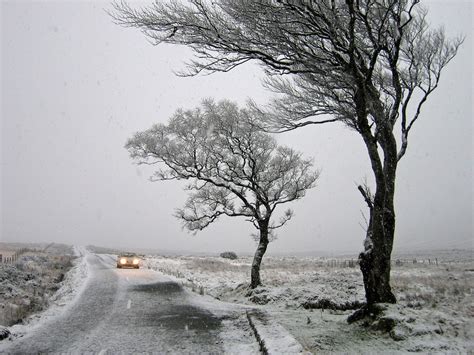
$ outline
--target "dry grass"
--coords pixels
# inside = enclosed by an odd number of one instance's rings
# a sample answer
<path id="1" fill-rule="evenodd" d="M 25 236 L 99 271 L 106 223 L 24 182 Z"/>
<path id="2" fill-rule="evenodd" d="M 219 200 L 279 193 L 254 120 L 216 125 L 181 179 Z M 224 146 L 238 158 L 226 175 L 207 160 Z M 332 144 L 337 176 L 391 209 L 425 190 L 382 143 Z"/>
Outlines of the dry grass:
<path id="1" fill-rule="evenodd" d="M 265 257 L 262 264 L 261 275 L 264 285 L 269 291 L 273 288 L 279 288 L 286 296 L 286 287 L 302 290 L 307 289 L 316 290 L 331 300 L 333 296 L 343 300 L 345 294 L 347 300 L 359 304 L 363 299 L 363 290 L 362 275 L 354 259 L 302 258 L 294 257 Z M 466 263 L 458 264 L 442 262 L 438 264 L 405 262 L 407 263 L 394 263 L 392 270 L 392 286 L 400 303 L 412 308 L 433 308 L 448 302 L 456 302 L 459 308 L 465 307 L 467 298 L 472 296 L 472 290 L 474 286 L 474 265 Z M 214 295 L 225 299 L 227 293 L 234 297 L 237 290 L 243 291 L 241 285 L 249 285 L 252 257 L 247 256 L 232 260 L 215 257 L 188 257 L 162 258 L 154 268 L 166 274 L 175 276 L 194 291 Z M 208 282 L 209 275 L 212 275 L 212 282 Z"/>
<path id="2" fill-rule="evenodd" d="M 187 261 L 186 266 L 189 270 L 208 271 L 214 271 L 237 272 L 241 272 L 248 269 L 251 265 L 243 265 L 232 261 L 228 259 L 208 258 L 193 258 Z"/>
<path id="3" fill-rule="evenodd" d="M 315 352 L 366 353 L 404 352 L 418 351 L 429 353 L 445 352 L 452 353 L 464 353 L 472 347 L 474 310 L 472 291 L 474 287 L 474 262 L 459 263 L 438 259 L 440 263 L 421 262 L 413 263 L 414 258 L 394 264 L 392 268 L 392 285 L 399 303 L 390 308 L 386 316 L 398 322 L 393 334 L 383 334 L 375 328 L 347 324 L 347 318 L 354 308 L 359 308 L 365 300 L 362 276 L 358 266 L 350 267 L 350 263 L 320 258 L 288 258 L 264 257 L 261 274 L 264 285 L 252 291 L 248 289 L 252 257 L 243 257 L 231 261 L 218 258 L 176 257 L 151 259 L 153 268 L 175 276 L 186 286 L 198 293 L 205 293 L 228 302 L 266 305 L 266 309 L 276 315 L 281 323 L 308 349 Z"/>
<path id="4" fill-rule="evenodd" d="M 59 255 L 43 252 L 28 252 L 21 256 L 18 261 L 10 265 L 4 264 L 0 264 L 0 324 L 9 326 L 20 322 L 29 315 L 42 310 L 48 305 L 49 299 L 60 286 L 65 274 L 72 266 L 72 261 L 73 257 L 69 255 Z"/>
<path id="5" fill-rule="evenodd" d="M 451 264 L 438 266 L 432 265 L 421 267 L 404 267 L 394 270 L 392 277 L 392 284 L 400 302 L 412 308 L 430 307 L 435 308 L 449 303 L 452 308 L 464 309 L 468 300 L 472 299 L 474 286 L 474 272 L 470 264 Z"/>

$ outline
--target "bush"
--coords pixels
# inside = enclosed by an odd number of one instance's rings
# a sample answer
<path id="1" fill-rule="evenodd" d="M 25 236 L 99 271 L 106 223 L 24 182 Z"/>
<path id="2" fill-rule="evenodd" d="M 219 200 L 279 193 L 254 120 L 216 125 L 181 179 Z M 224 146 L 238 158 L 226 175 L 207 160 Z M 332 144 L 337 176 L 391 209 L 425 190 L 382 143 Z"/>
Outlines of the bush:
<path id="1" fill-rule="evenodd" d="M 220 254 L 220 257 L 229 259 L 234 260 L 238 258 L 237 254 L 235 252 L 227 251 L 228 252 L 224 252 Z"/>

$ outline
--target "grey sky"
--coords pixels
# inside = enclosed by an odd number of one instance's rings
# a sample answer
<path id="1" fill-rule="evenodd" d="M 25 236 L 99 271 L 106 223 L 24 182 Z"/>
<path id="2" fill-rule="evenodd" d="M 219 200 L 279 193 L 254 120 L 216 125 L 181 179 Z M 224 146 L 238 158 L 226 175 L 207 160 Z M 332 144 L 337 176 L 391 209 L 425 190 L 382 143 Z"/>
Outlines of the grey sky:
<path id="1" fill-rule="evenodd" d="M 182 184 L 173 182 L 153 183 L 148 181 L 150 170 L 132 164 L 123 145 L 134 132 L 149 128 L 154 122 L 166 122 L 177 107 L 193 108 L 205 97 L 228 98 L 243 104 L 248 96 L 263 104 L 271 97 L 260 85 L 261 71 L 257 65 L 246 65 L 226 74 L 185 78 L 176 77 L 172 71 L 181 69 L 190 52 L 182 47 L 150 45 L 139 31 L 115 26 L 103 9 L 110 7 L 108 2 L 43 2 L 5 1 L 1 3 L 1 180 L 1 241 L 45 241 L 125 247 L 143 247 L 217 252 L 225 250 L 253 251 L 255 245 L 250 236 L 253 226 L 242 220 L 224 218 L 194 237 L 181 229 L 180 222 L 172 216 L 175 208 L 182 206 L 185 200 Z M 472 247 L 472 169 L 473 165 L 472 126 L 472 19 L 473 7 L 470 1 L 429 1 L 429 18 L 433 24 L 444 24 L 449 35 L 465 33 L 466 40 L 458 55 L 443 73 L 440 87 L 430 98 L 411 136 L 407 154 L 400 164 L 396 197 L 397 227 L 395 246 L 401 248 Z M 364 232 L 360 225 L 365 207 L 356 185 L 366 177 L 371 182 L 371 171 L 361 138 L 341 125 L 325 125 L 278 135 L 276 139 L 315 157 L 315 164 L 323 170 L 318 185 L 293 206 L 296 216 L 279 233 L 279 239 L 269 246 L 269 252 L 318 251 L 355 252 L 361 251 Z"/>

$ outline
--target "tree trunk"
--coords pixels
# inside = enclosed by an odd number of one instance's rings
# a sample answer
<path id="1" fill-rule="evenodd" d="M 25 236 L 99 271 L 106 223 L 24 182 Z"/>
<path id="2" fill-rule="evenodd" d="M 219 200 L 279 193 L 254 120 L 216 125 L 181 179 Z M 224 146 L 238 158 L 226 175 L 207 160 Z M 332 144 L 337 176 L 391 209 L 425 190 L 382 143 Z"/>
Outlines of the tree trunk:
<path id="1" fill-rule="evenodd" d="M 375 303 L 396 303 L 395 297 L 391 290 L 390 282 L 391 260 L 391 253 L 393 244 L 394 232 L 394 216 L 393 211 L 381 211 L 375 207 L 371 213 L 372 217 L 371 225 L 367 233 L 367 238 L 365 244 L 365 250 L 359 255 L 360 266 L 363 276 L 367 305 L 369 306 Z"/>
<path id="2" fill-rule="evenodd" d="M 359 256 L 361 272 L 362 271 L 368 309 L 375 303 L 396 303 L 395 297 L 391 290 L 390 281 L 391 254 L 392 250 L 395 230 L 395 217 L 394 202 L 396 171 L 398 162 L 397 155 L 397 144 L 393 132 L 393 125 L 379 100 L 376 90 L 361 83 L 360 90 L 355 98 L 357 109 L 359 130 L 366 145 L 375 179 L 376 189 L 372 203 L 368 203 L 370 211 L 370 219 L 363 251 Z M 369 111 L 377 124 L 374 134 L 366 116 Z M 380 149 L 384 152 L 381 155 Z"/>
<path id="3" fill-rule="evenodd" d="M 395 229 L 395 214 L 393 201 L 394 197 L 395 175 L 395 168 L 390 173 L 386 168 L 384 184 L 377 184 L 372 208 L 370 210 L 370 219 L 366 239 L 364 245 L 364 250 L 359 257 L 366 295 L 366 300 L 369 307 L 375 303 L 396 303 L 396 299 L 391 289 L 390 282 L 391 258 Z"/>
<path id="4" fill-rule="evenodd" d="M 266 251 L 269 242 L 268 237 L 268 221 L 259 222 L 260 237 L 259 244 L 255 253 L 251 269 L 251 288 L 253 289 L 261 285 L 260 270 L 262 259 Z"/>
<path id="5" fill-rule="evenodd" d="M 391 259 L 395 229 L 395 215 L 393 202 L 395 177 L 394 174 L 389 180 L 389 189 L 385 188 L 381 189 L 380 184 L 377 184 L 373 205 L 370 209 L 370 216 L 367 234 L 364 244 L 364 250 L 359 256 L 360 268 L 362 272 L 367 305 L 357 311 L 348 317 L 348 322 L 351 323 L 374 313 L 374 309 L 373 305 L 377 303 L 396 303 L 396 299 L 391 289 L 390 283 Z"/>
<path id="6" fill-rule="evenodd" d="M 373 201 L 369 201 L 370 217 L 363 251 L 359 256 L 360 266 L 363 276 L 367 305 L 349 317 L 347 321 L 351 322 L 365 317 L 372 310 L 374 303 L 396 303 L 396 299 L 391 289 L 390 283 L 391 255 L 395 230 L 395 220 L 394 199 L 397 162 L 397 144 L 393 132 L 393 124 L 380 101 L 376 90 L 359 78 L 358 84 L 359 88 L 354 97 L 356 105 L 358 129 L 366 145 L 375 179 L 376 189 Z M 368 120 L 368 112 L 377 124 L 374 130 Z M 356 79 L 359 73 L 355 72 Z M 380 149 L 384 152 L 381 155 Z"/>

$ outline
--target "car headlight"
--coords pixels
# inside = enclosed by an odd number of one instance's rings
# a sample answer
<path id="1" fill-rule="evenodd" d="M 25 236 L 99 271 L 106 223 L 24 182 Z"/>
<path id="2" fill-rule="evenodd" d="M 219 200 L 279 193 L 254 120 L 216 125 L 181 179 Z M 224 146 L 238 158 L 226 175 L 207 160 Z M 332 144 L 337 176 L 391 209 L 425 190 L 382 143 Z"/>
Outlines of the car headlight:
<path id="1" fill-rule="evenodd" d="M 133 262 L 134 265 L 138 265 L 139 264 L 139 260 L 138 259 L 134 259 Z"/>
<path id="2" fill-rule="evenodd" d="M 120 263 L 122 264 L 126 264 L 127 262 L 126 258 L 121 258 Z"/>

